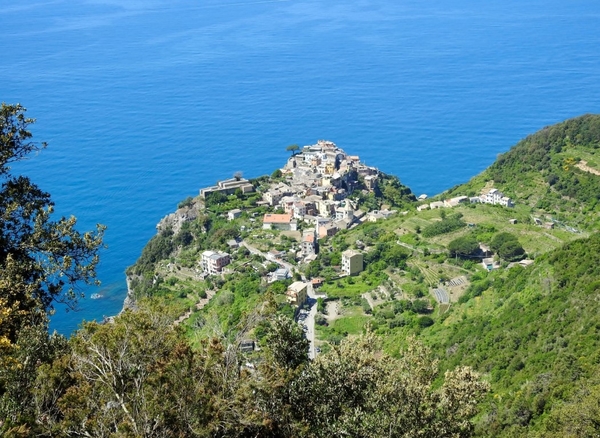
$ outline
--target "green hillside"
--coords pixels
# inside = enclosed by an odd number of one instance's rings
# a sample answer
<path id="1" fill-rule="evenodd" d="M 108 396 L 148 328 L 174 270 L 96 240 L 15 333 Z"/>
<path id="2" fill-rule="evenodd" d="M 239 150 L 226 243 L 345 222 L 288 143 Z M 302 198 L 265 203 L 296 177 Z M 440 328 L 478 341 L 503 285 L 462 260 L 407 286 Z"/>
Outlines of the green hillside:
<path id="1" fill-rule="evenodd" d="M 407 198 L 394 203 L 387 178 L 376 193 L 357 192 L 356 200 L 363 209 L 379 209 L 394 204 L 406 210 L 374 223 L 367 221 L 319 242 L 319 255 L 310 263 L 294 259 L 293 252 L 300 242 L 300 232 L 265 230 L 252 218 L 263 213 L 265 208 L 230 196 L 226 206 L 214 205 L 173 235 L 161 234 L 152 241 L 130 273 L 138 274 L 133 287 L 138 292 L 143 279 L 149 284 L 144 294 L 164 302 L 175 317 L 208 293 L 216 298 L 194 310 L 182 324 L 195 345 L 218 328 L 230 340 L 243 335 L 257 338 L 262 343 L 269 324 L 262 320 L 253 327 L 251 321 L 260 309 L 292 316 L 293 310 L 285 300 L 285 291 L 291 280 L 266 283 L 265 275 L 277 266 L 243 248 L 232 255 L 232 272 L 220 278 L 197 279 L 193 271 L 202 250 L 212 248 L 227 250 L 226 240 L 237 236 L 261 251 L 285 251 L 284 261 L 294 266 L 296 281 L 303 275 L 324 280 L 316 320 L 316 344 L 325 355 L 335 351 L 345 341 L 368 331 L 381 337 L 385 350 L 393 357 L 401 357 L 411 335 L 429 345 L 438 358 L 441 372 L 468 364 L 483 375 L 492 387 L 477 420 L 476 434 L 483 436 L 596 436 L 600 416 L 596 404 L 600 394 L 600 318 L 597 311 L 600 288 L 600 237 L 598 231 L 600 186 L 600 116 L 586 115 L 543 129 L 518 143 L 478 176 L 436 197 L 433 201 L 462 196 L 476 196 L 494 187 L 513 200 L 514 208 L 478 203 L 461 203 L 441 209 L 414 209 L 419 204 Z M 340 274 L 341 253 L 348 249 L 363 252 L 365 269 L 358 275 L 346 278 Z M 491 248 L 495 269 L 490 273 L 483 266 L 479 244 Z M 225 221 L 222 214 L 237 205 L 246 211 L 239 219 Z M 448 302 L 439 302 L 439 287 L 448 293 Z M 171 248 L 168 257 L 156 248 Z M 514 264 L 524 258 L 529 263 Z"/>
<path id="2" fill-rule="evenodd" d="M 490 287 L 480 295 L 455 308 L 444 322 L 422 333 L 422 338 L 433 345 L 442 360 L 444 367 L 451 367 L 456 364 L 469 365 L 488 376 L 493 391 L 480 424 L 480 431 L 486 434 L 511 436 L 539 429 L 544 437 L 555 430 L 559 436 L 566 431 L 560 421 L 570 421 L 564 417 L 564 409 L 574 403 L 581 403 L 581 394 L 597 385 L 600 372 L 600 316 L 598 312 L 598 300 L 600 296 L 600 234 L 595 234 L 588 238 L 575 241 L 539 257 L 533 266 L 528 268 L 515 267 L 507 271 L 497 271 L 489 277 Z"/>
<path id="3" fill-rule="evenodd" d="M 448 193 L 475 193 L 482 189 L 488 181 L 493 181 L 495 186 L 520 203 L 524 203 L 536 211 L 543 212 L 561 219 L 565 218 L 578 228 L 592 228 L 597 225 L 599 208 L 598 203 L 600 195 L 600 115 L 584 115 L 543 129 L 525 138 L 507 152 L 499 156 L 496 162 L 481 174 L 473 178 L 469 183 L 455 187 Z"/>
<path id="4" fill-rule="evenodd" d="M 86 323 L 69 339 L 47 333 L 49 303 L 68 281 L 93 280 L 103 228 L 81 236 L 72 229 L 76 220 L 48 224 L 49 198 L 43 193 L 31 202 L 22 178 L 6 181 L 6 242 L 16 242 L 3 260 L 0 307 L 0 435 L 9 437 L 54 436 L 381 437 L 599 437 L 600 433 L 600 236 L 598 224 L 600 116 L 587 115 L 544 129 L 518 143 L 481 174 L 431 200 L 418 200 L 398 179 L 367 166 L 327 141 L 306 147 L 272 175 L 248 181 L 233 177 L 220 191 L 182 201 L 176 212 L 162 219 L 136 264 L 128 269 L 130 307 L 108 323 Z M 33 149 L 21 107 L 3 107 L 10 133 L 0 139 L 8 160 Z M 58 256 L 47 268 L 32 262 Z M 64 297 L 77 303 L 74 291 Z"/>

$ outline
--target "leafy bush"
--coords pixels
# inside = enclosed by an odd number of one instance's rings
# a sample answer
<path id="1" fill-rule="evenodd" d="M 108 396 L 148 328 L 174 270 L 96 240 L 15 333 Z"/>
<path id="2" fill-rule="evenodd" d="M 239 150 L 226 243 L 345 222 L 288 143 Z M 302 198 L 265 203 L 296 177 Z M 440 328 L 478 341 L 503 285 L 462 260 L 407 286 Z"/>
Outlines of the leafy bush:
<path id="1" fill-rule="evenodd" d="M 216 303 L 218 306 L 222 306 L 229 305 L 233 303 L 235 299 L 234 293 L 228 290 L 224 290 L 218 295 L 216 299 Z"/>
<path id="2" fill-rule="evenodd" d="M 318 312 L 315 316 L 315 324 L 322 326 L 326 326 L 328 325 L 327 320 L 323 314 L 319 313 Z"/>
<path id="3" fill-rule="evenodd" d="M 429 327 L 433 325 L 434 324 L 434 320 L 431 317 L 427 316 L 423 316 L 418 319 L 418 325 L 423 328 Z"/>
<path id="4" fill-rule="evenodd" d="M 428 313 L 429 311 L 429 303 L 425 300 L 418 299 L 413 301 L 412 305 L 412 309 L 417 313 Z"/>
<path id="5" fill-rule="evenodd" d="M 519 242 L 516 236 L 505 232 L 495 234 L 490 244 L 490 248 L 497 253 L 503 259 L 510 262 L 521 260 L 525 255 L 525 251 Z"/>
<path id="6" fill-rule="evenodd" d="M 179 209 L 192 206 L 194 202 L 193 198 L 190 196 L 189 196 L 178 204 L 177 208 Z"/>

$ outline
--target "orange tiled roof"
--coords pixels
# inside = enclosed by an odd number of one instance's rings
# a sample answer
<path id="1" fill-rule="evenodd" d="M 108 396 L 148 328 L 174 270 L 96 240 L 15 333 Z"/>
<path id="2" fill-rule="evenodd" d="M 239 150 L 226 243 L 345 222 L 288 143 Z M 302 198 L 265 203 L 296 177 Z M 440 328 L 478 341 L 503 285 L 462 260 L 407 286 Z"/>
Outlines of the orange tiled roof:
<path id="1" fill-rule="evenodd" d="M 264 219 L 263 217 L 263 222 L 268 223 L 287 223 L 291 222 L 292 216 L 291 214 L 265 214 Z"/>

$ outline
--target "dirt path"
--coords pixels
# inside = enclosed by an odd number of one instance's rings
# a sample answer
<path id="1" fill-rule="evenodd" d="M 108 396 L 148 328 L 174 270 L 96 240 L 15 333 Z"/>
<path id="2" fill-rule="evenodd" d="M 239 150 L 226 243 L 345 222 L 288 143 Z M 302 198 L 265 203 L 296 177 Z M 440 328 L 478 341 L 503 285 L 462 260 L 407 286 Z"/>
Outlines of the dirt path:
<path id="1" fill-rule="evenodd" d="M 340 306 L 339 301 L 328 301 L 326 304 L 327 313 L 325 316 L 328 322 L 332 322 L 333 321 L 339 317 L 340 310 Z"/>
<path id="2" fill-rule="evenodd" d="M 200 299 L 195 306 L 197 310 L 199 310 L 203 308 L 210 300 L 216 293 L 216 292 L 211 290 L 206 292 L 208 297 Z M 175 327 L 176 326 L 180 324 L 191 316 L 193 312 L 194 311 L 190 310 L 189 311 L 179 317 L 174 323 Z"/>
<path id="3" fill-rule="evenodd" d="M 592 168 L 587 165 L 587 161 L 583 160 L 582 160 L 574 166 L 578 168 L 583 171 L 596 175 L 600 176 L 600 172 L 596 169 Z"/>

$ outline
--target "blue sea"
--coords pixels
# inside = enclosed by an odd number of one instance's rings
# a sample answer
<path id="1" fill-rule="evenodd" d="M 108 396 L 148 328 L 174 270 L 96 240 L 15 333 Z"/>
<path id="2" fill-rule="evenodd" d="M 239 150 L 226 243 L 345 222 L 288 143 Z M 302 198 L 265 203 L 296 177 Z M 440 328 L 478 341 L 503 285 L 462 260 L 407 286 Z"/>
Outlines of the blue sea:
<path id="1" fill-rule="evenodd" d="M 12 169 L 26 174 L 52 195 L 59 215 L 77 215 L 82 231 L 101 223 L 107 225 L 106 245 L 98 272 L 102 287 L 83 289 L 87 295 L 100 292 L 102 299 L 83 299 L 77 313 L 58 307 L 50 327 L 68 336 L 84 320 L 99 319 L 119 312 L 126 293 L 124 270 L 136 260 L 160 218 L 174 210 L 180 200 L 240 170 L 248 177 L 270 173 L 285 162 L 287 144 L 313 144 L 319 139 L 329 139 L 367 163 L 397 176 L 417 194 L 436 194 L 479 173 L 517 141 L 547 125 L 585 113 L 600 113 L 600 3 L 596 0 L 409 1 L 365 0 L 338 2 L 327 0 L 169 0 L 23 0 L 5 3 L 0 10 L 0 101 L 22 103 L 38 121 L 32 128 L 35 140 L 48 142 L 50 147 Z"/>

